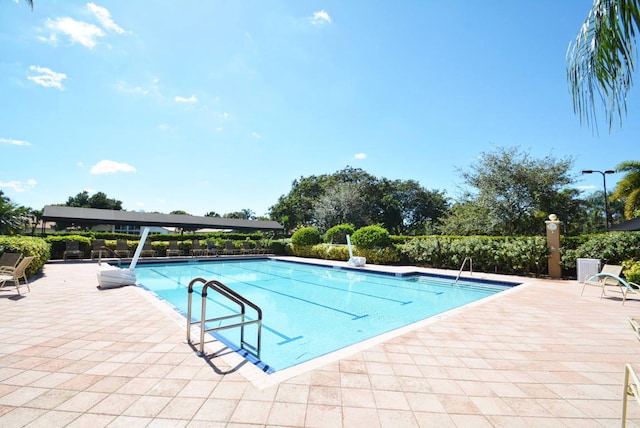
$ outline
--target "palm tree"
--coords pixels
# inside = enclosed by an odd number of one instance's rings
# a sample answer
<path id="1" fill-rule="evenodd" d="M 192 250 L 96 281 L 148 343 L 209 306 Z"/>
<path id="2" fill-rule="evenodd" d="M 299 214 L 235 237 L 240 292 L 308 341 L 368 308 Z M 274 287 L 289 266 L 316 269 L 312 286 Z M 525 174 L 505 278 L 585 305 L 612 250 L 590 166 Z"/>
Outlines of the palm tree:
<path id="1" fill-rule="evenodd" d="M 22 232 L 27 221 L 28 209 L 11 202 L 9 198 L 4 196 L 2 191 L 0 189 L 0 234 L 11 235 Z"/>
<path id="2" fill-rule="evenodd" d="M 626 175 L 618 182 L 615 190 L 611 197 L 613 199 L 622 198 L 626 199 L 624 210 L 625 219 L 631 219 L 637 217 L 640 213 L 640 161 L 626 161 L 619 164 L 616 168 L 616 172 L 626 172 Z"/>
<path id="3" fill-rule="evenodd" d="M 632 75 L 635 69 L 635 35 L 640 29 L 640 0 L 594 0 L 593 6 L 579 32 L 574 43 L 570 43 L 567 54 L 568 67 L 567 74 L 573 99 L 574 110 L 580 119 L 597 130 L 595 93 L 598 94 L 604 106 L 604 111 L 611 131 L 614 116 L 618 116 L 620 124 L 626 112 L 626 103 L 627 95 L 632 85 Z"/>

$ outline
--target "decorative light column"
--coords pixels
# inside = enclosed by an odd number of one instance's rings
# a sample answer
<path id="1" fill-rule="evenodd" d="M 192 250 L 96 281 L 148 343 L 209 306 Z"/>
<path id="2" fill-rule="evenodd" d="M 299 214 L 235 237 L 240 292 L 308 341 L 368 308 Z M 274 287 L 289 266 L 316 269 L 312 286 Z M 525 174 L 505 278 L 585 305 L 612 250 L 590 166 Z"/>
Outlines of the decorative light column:
<path id="1" fill-rule="evenodd" d="M 559 229 L 560 222 L 556 214 L 549 214 L 549 220 L 545 220 L 547 236 L 547 247 L 549 251 L 548 266 L 548 270 L 550 278 L 562 278 L 562 271 L 560 263 L 560 227 Z"/>
<path id="2" fill-rule="evenodd" d="M 605 203 L 605 231 L 608 230 L 611 220 L 609 212 L 609 208 L 608 201 L 606 183 L 606 175 L 616 173 L 612 170 L 601 171 L 597 170 L 582 170 L 581 173 L 584 174 L 600 173 L 603 178 L 604 197 Z"/>

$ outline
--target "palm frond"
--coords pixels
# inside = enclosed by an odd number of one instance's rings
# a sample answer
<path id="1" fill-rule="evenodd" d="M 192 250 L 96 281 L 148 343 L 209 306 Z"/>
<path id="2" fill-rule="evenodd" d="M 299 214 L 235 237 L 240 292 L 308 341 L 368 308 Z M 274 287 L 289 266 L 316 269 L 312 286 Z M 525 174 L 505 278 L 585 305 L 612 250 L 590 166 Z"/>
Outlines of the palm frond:
<path id="1" fill-rule="evenodd" d="M 581 123 L 585 122 L 597 131 L 597 118 L 596 93 L 604 106 L 604 110 L 610 131 L 616 116 L 621 124 L 627 112 L 626 99 L 633 82 L 632 76 L 635 70 L 636 45 L 635 40 L 636 33 L 640 28 L 640 0 L 594 0 L 593 7 L 578 34 L 574 43 L 570 43 L 567 52 L 567 74 L 573 101 L 574 112 L 580 117 Z"/>

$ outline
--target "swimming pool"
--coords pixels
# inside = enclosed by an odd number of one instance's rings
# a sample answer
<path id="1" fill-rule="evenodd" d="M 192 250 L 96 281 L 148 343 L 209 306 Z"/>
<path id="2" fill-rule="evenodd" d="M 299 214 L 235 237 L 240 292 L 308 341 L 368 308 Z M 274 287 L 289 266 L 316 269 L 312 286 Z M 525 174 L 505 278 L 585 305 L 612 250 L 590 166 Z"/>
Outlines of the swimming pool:
<path id="1" fill-rule="evenodd" d="M 279 371 L 353 344 L 498 293 L 516 285 L 515 283 L 461 280 L 456 284 L 452 279 L 421 274 L 399 276 L 353 269 L 335 268 L 302 263 L 267 259 L 137 265 L 136 272 L 139 284 L 153 292 L 186 315 L 188 295 L 187 288 L 192 279 L 199 277 L 209 280 L 218 280 L 260 307 L 263 314 L 260 361 L 252 361 L 267 372 Z M 237 308 L 214 293 L 207 293 L 207 319 L 237 313 Z M 215 336 L 234 350 L 240 342 L 239 329 L 216 331 Z M 201 285 L 194 287 L 192 320 L 200 320 L 200 297 Z M 254 326 L 245 331 L 245 337 L 256 333 Z"/>

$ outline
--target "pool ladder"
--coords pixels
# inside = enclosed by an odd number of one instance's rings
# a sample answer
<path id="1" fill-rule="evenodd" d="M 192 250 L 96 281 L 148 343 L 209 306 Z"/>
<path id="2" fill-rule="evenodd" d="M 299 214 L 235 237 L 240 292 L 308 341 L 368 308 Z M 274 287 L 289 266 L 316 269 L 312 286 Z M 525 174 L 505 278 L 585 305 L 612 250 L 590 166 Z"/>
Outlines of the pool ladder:
<path id="1" fill-rule="evenodd" d="M 457 284 L 464 268 L 468 260 L 469 266 L 470 274 L 473 274 L 473 261 L 471 257 L 465 257 L 459 271 L 455 281 L 455 284 Z"/>
<path id="2" fill-rule="evenodd" d="M 234 328 L 240 328 L 240 348 L 250 353 L 259 359 L 260 358 L 262 315 L 262 311 L 258 306 L 220 282 L 215 280 L 208 281 L 202 278 L 195 278 L 189 283 L 188 292 L 187 327 L 186 338 L 187 342 L 191 344 L 191 326 L 195 324 L 200 324 L 200 338 L 198 356 L 204 356 L 204 337 L 205 333 Z M 207 289 L 217 293 L 228 300 L 236 304 L 240 307 L 240 313 L 208 319 L 206 317 Z M 192 298 L 194 285 L 199 282 L 204 284 L 201 294 L 201 320 L 197 321 L 192 321 Z M 244 327 L 251 324 L 257 324 L 257 338 L 255 346 L 245 341 L 245 334 Z M 219 326 L 211 328 L 206 328 L 206 323 L 232 320 L 235 318 L 240 318 L 239 322 Z M 255 311 L 257 315 L 256 319 L 246 320 L 246 310 L 248 306 Z"/>

